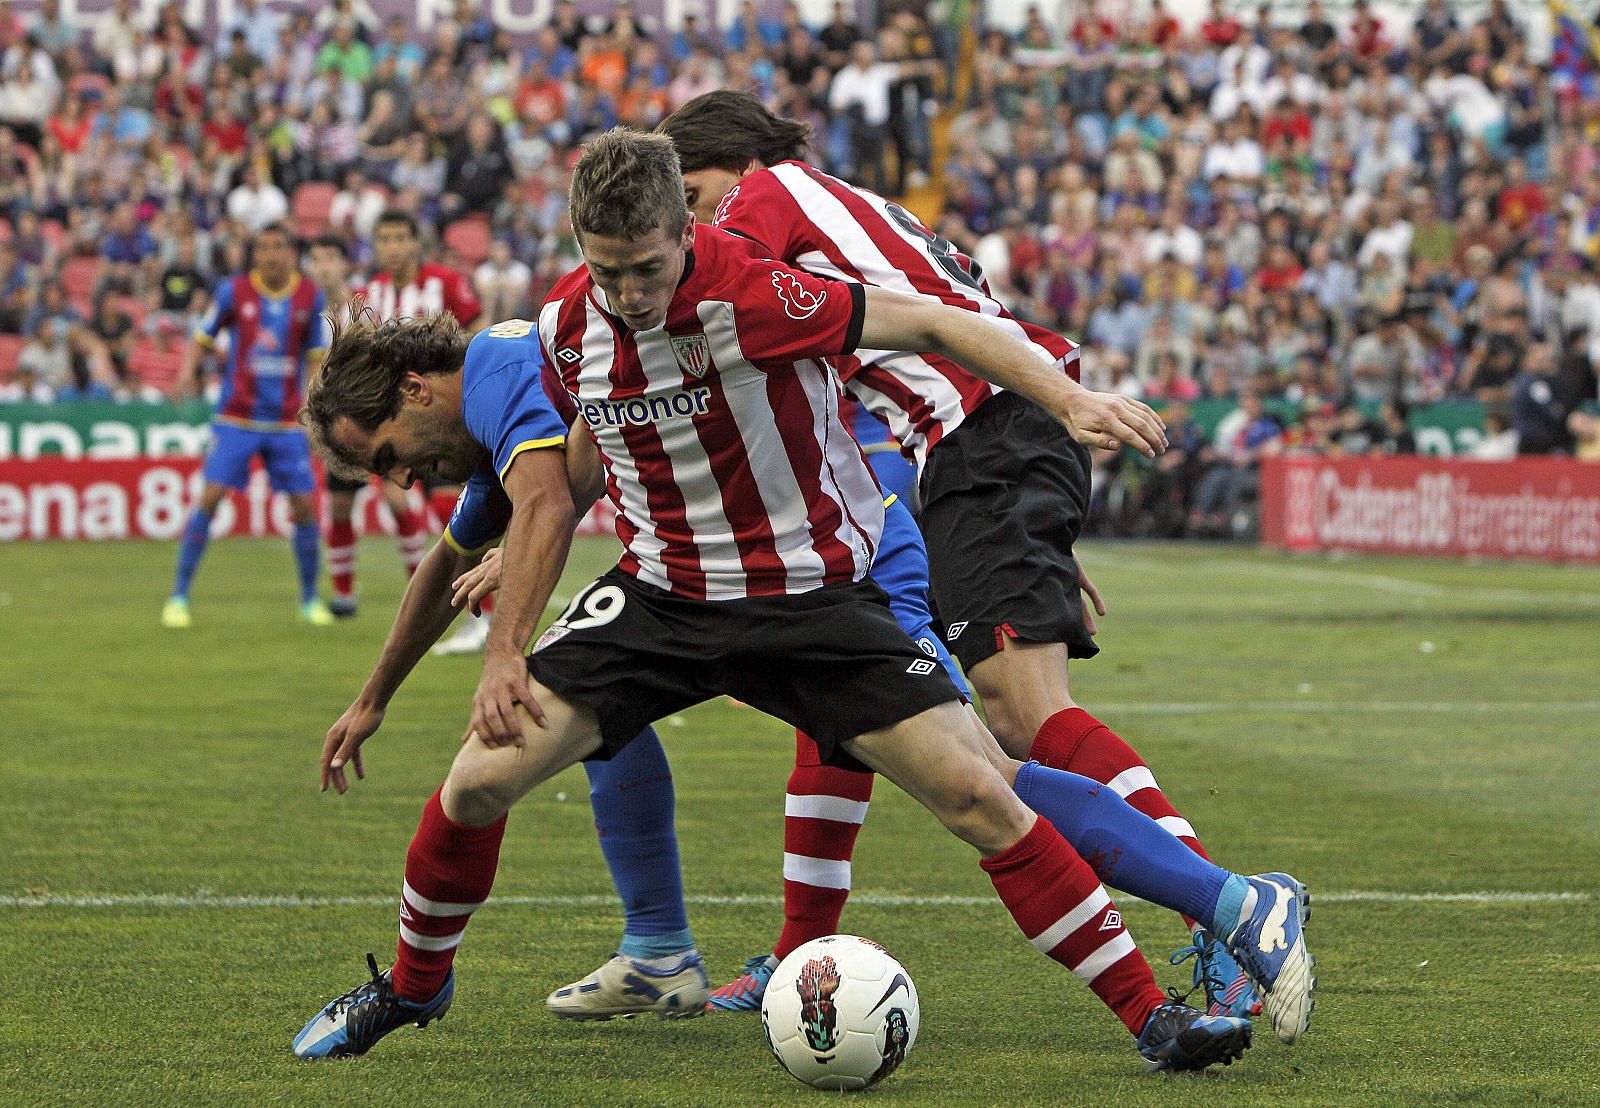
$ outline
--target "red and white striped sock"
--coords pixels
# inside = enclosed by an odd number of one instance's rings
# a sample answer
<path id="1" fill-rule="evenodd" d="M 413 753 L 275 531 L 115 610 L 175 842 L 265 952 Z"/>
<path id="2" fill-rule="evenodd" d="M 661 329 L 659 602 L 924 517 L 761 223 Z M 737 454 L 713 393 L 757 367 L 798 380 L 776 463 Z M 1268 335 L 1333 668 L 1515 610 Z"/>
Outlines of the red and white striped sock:
<path id="1" fill-rule="evenodd" d="M 432 518 L 431 527 L 433 533 L 442 534 L 452 516 L 460 490 L 446 492 L 436 491 L 428 494 L 428 510 Z"/>
<path id="2" fill-rule="evenodd" d="M 774 951 L 780 959 L 807 941 L 837 932 L 841 913 L 849 894 L 853 848 L 871 798 L 873 773 L 822 765 L 814 740 L 796 731 L 796 763 L 786 789 L 783 874 L 785 923 Z"/>
<path id="3" fill-rule="evenodd" d="M 1050 958 L 1067 967 L 1109 1007 L 1136 1037 L 1142 1031 L 1152 1012 L 1166 1002 L 1148 964 L 1124 926 L 1121 915 L 1089 865 L 1068 844 L 1049 821 L 1039 817 L 1026 835 L 1006 850 L 981 861 L 1001 899 L 1031 943 Z"/>
<path id="4" fill-rule="evenodd" d="M 434 997 L 448 978 L 456 952 L 471 914 L 482 907 L 492 889 L 506 817 L 482 828 L 456 823 L 444 815 L 438 790 L 428 802 L 408 852 L 400 917 L 397 959 L 391 975 L 395 993 L 418 1004 Z"/>
<path id="5" fill-rule="evenodd" d="M 326 537 L 328 570 L 335 594 L 342 599 L 354 596 L 354 580 L 357 550 L 357 541 L 353 522 L 330 522 Z"/>
<path id="6" fill-rule="evenodd" d="M 1190 823 L 1180 815 L 1161 790 L 1150 769 L 1134 750 L 1099 720 L 1081 708 L 1073 707 L 1054 714 L 1040 727 L 1029 756 L 1047 767 L 1068 771 L 1104 783 L 1136 809 L 1152 819 L 1202 857 L 1210 860 Z M 1191 931 L 1196 922 L 1184 916 Z"/>
<path id="7" fill-rule="evenodd" d="M 414 573 L 428 551 L 429 535 L 423 519 L 417 511 L 408 507 L 405 511 L 393 513 L 397 543 L 408 577 Z"/>

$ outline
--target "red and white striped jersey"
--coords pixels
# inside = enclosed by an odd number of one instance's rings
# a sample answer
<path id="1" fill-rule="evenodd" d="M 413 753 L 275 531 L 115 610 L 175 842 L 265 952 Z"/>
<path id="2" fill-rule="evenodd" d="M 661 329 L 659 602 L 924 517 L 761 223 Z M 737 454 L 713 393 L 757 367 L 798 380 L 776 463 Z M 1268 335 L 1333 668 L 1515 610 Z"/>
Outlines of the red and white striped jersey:
<path id="1" fill-rule="evenodd" d="M 662 327 L 636 332 L 623 325 L 583 266 L 556 283 L 540 312 L 539 331 L 546 362 L 546 390 L 569 423 L 580 416 L 596 438 L 625 553 L 618 566 L 640 580 L 683 597 L 714 600 L 799 593 L 864 577 L 884 527 L 882 496 L 863 456 L 841 419 L 839 386 L 823 359 L 853 351 L 861 333 L 865 301 L 862 286 L 829 281 L 761 258 L 751 243 L 702 225 Z"/>
<path id="2" fill-rule="evenodd" d="M 817 274 L 927 296 L 992 318 L 1035 347 L 1046 361 L 1060 365 L 1076 380 L 1078 369 L 1076 344 L 1052 332 L 1015 319 L 990 293 L 976 264 L 898 205 L 797 161 L 786 161 L 743 177 L 719 205 L 713 224 L 754 241 L 770 257 Z M 887 425 L 905 453 L 922 466 L 929 448 L 956 429 L 970 412 L 1001 390 L 941 356 L 913 352 L 861 350 L 852 357 L 831 360 L 850 394 Z"/>
<path id="3" fill-rule="evenodd" d="M 396 289 L 391 273 L 383 272 L 375 273 L 367 283 L 364 294 L 366 305 L 382 320 L 432 317 L 449 312 L 465 327 L 469 327 L 482 313 L 482 307 L 469 277 L 445 266 L 433 263 L 423 263 L 412 281 Z"/>

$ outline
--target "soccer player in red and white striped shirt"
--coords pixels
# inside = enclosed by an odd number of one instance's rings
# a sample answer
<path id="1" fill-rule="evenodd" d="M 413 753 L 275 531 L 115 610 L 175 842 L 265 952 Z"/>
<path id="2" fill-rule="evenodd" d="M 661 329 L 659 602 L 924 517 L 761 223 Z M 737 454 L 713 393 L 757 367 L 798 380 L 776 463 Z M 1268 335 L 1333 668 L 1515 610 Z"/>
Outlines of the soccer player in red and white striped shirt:
<path id="1" fill-rule="evenodd" d="M 326 1006 L 300 1035 L 301 1056 L 361 1053 L 397 1026 L 437 1018 L 453 997 L 452 961 L 469 918 L 488 898 L 507 810 L 533 786 L 579 759 L 622 751 L 649 721 L 718 695 L 733 695 L 813 734 L 824 760 L 854 756 L 906 789 L 979 853 L 999 895 L 1033 945 L 1089 983 L 1131 1028 L 1152 1067 L 1199 1068 L 1238 1056 L 1250 1042 L 1250 1024 L 1167 1004 L 1093 870 L 1054 827 L 1110 794 L 1086 779 L 1006 759 L 945 674 L 900 629 L 881 590 L 865 578 L 882 526 L 882 501 L 863 457 L 842 423 L 836 384 L 820 360 L 867 344 L 935 349 L 1007 386 L 1026 390 L 1078 436 L 1159 451 L 1161 426 L 1141 403 L 1088 392 L 1031 357 L 1016 338 L 931 300 L 826 280 L 759 258 L 737 237 L 695 225 L 684 205 L 677 159 L 668 140 L 618 129 L 592 142 L 574 172 L 570 210 L 587 265 L 556 284 L 539 322 L 547 394 L 597 450 L 606 488 L 626 551 L 617 567 L 583 590 L 522 661 L 514 651 L 487 657 L 469 734 L 411 847 L 406 870 L 428 878 L 426 902 L 408 896 L 402 927 L 425 941 L 401 945 L 397 968 Z M 1290 880 L 1246 879 L 1205 863 L 1152 822 L 1122 805 L 1132 823 L 1119 873 L 1132 874 L 1149 853 L 1152 883 L 1130 889 L 1202 915 L 1242 943 L 1285 933 L 1291 949 L 1260 969 L 1309 1015 L 1310 974 Z M 460 437 L 461 383 L 446 375 L 436 383 L 402 373 L 399 413 L 368 431 L 335 418 L 319 432 L 378 469 L 413 476 L 449 461 Z M 558 564 L 523 564 L 507 551 L 501 613 L 528 628 L 556 585 Z M 333 346 L 329 373 L 390 372 L 404 333 Z M 570 503 L 551 521 L 513 515 L 510 531 L 528 538 L 571 526 Z M 353 742 L 324 748 L 324 772 L 341 788 Z"/>
<path id="2" fill-rule="evenodd" d="M 1169 802 L 1141 757 L 1114 732 L 1075 703 L 1068 688 L 1068 659 L 1098 653 L 1078 593 L 1081 570 L 1071 551 L 1089 501 L 1088 459 L 1039 410 L 935 354 L 865 350 L 834 361 L 850 395 L 882 420 L 920 470 L 921 522 L 928 545 L 933 598 L 953 652 L 981 696 L 989 725 L 1008 754 L 1101 780 L 1204 856 L 1194 829 Z M 809 141 L 808 125 L 776 116 L 750 94 L 722 90 L 699 96 L 669 116 L 659 129 L 673 139 L 683 165 L 686 199 L 697 216 L 751 240 L 768 256 L 815 273 L 925 296 L 989 318 L 1075 380 L 1079 361 L 1074 342 L 1013 317 L 990 293 L 975 264 L 892 201 L 827 175 L 801 161 Z M 780 957 L 802 942 L 837 929 L 840 890 L 790 879 L 786 860 L 786 925 L 774 952 Z M 871 789 L 849 774 L 801 757 L 789 793 L 852 800 Z M 848 889 L 848 846 L 858 828 L 790 819 L 785 841 L 809 841 L 827 860 L 845 856 L 842 883 Z M 735 1009 L 759 1006 L 760 966 L 713 994 L 713 1004 Z M 1217 944 L 1196 938 L 1203 980 L 1244 981 Z M 1241 984 L 1229 1014 L 1248 1014 L 1260 1001 Z"/>

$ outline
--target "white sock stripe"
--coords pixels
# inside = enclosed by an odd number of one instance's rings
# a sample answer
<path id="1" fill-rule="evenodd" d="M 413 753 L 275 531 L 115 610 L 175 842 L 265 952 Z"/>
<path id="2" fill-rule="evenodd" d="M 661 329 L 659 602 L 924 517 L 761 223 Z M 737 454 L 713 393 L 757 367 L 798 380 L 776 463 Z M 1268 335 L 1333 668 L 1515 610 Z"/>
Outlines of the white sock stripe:
<path id="1" fill-rule="evenodd" d="M 1178 837 L 1198 838 L 1191 824 L 1180 816 L 1170 816 L 1157 819 L 1157 823 L 1171 834 Z"/>
<path id="2" fill-rule="evenodd" d="M 859 825 L 863 822 L 870 803 L 829 795 L 807 795 L 785 794 L 785 817 L 792 817 L 820 819 Z"/>
<path id="3" fill-rule="evenodd" d="M 786 881 L 791 881 L 816 887 L 847 890 L 851 888 L 851 862 L 815 858 L 784 852 L 783 877 Z"/>
<path id="4" fill-rule="evenodd" d="M 464 934 L 464 928 L 448 936 L 434 936 L 418 934 L 402 922 L 399 926 L 400 939 L 413 948 L 424 951 L 438 952 L 452 949 L 459 945 Z"/>
<path id="5" fill-rule="evenodd" d="M 403 881 L 403 897 L 418 915 L 437 917 L 450 917 L 470 914 L 482 908 L 486 902 L 466 903 L 456 903 L 431 900 L 420 895 L 410 886 L 408 881 Z"/>
<path id="6" fill-rule="evenodd" d="M 1137 948 L 1130 934 L 1126 930 L 1122 930 L 1076 966 L 1072 967 L 1072 972 L 1086 984 L 1091 984 L 1104 972 L 1118 961 Z"/>
<path id="7" fill-rule="evenodd" d="M 1151 788 L 1159 790 L 1159 786 L 1150 770 L 1145 766 L 1135 766 L 1119 774 L 1106 784 L 1120 796 L 1124 798 L 1143 789 Z"/>
<path id="8" fill-rule="evenodd" d="M 1030 941 L 1037 949 L 1047 954 L 1073 932 L 1088 922 L 1108 906 L 1111 900 L 1104 888 L 1097 886 L 1093 893 L 1037 936 L 1030 937 Z"/>

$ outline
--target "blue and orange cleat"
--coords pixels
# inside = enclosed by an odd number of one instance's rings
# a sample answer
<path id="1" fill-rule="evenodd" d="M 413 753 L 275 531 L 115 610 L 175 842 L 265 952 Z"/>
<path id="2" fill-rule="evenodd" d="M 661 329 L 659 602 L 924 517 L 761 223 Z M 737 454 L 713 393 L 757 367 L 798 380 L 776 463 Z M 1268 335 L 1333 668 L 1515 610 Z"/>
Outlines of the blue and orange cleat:
<path id="1" fill-rule="evenodd" d="M 332 1001 L 307 1023 L 294 1041 L 293 1048 L 297 1057 L 304 1059 L 351 1057 L 364 1054 L 383 1037 L 398 1028 L 412 1024 L 423 1027 L 444 1017 L 452 1002 L 455 983 L 453 971 L 436 995 L 425 1003 L 414 1003 L 393 992 L 390 971 L 379 972 L 374 956 L 369 953 L 367 959 L 372 978 Z"/>
<path id="2" fill-rule="evenodd" d="M 712 991 L 706 1006 L 708 1011 L 760 1011 L 767 985 L 780 960 L 772 953 L 749 958 L 739 975 L 727 984 Z"/>
<path id="3" fill-rule="evenodd" d="M 1262 996 L 1264 1010 L 1276 1034 L 1285 1043 L 1292 1044 L 1307 1030 L 1314 1005 L 1314 959 L 1307 951 L 1302 925 L 1309 914 L 1309 897 L 1303 884 L 1284 873 L 1267 873 L 1246 878 L 1255 894 L 1247 916 L 1223 942 Z"/>
<path id="4" fill-rule="evenodd" d="M 1168 961 L 1176 967 L 1191 958 L 1195 959 L 1193 982 L 1190 992 L 1203 989 L 1206 1015 L 1248 1018 L 1258 1015 L 1262 1010 L 1261 995 L 1221 941 L 1201 927 L 1193 932 L 1193 944 L 1173 952 Z"/>

